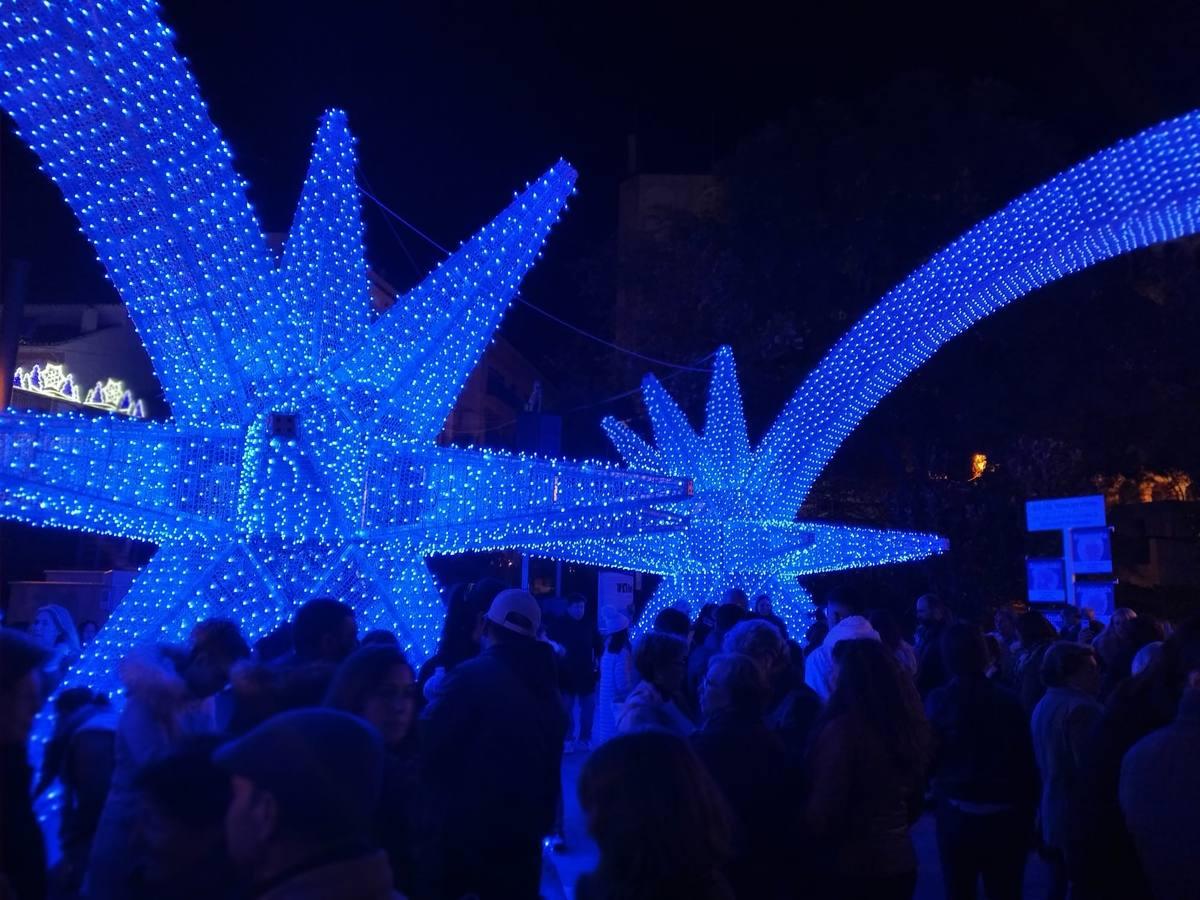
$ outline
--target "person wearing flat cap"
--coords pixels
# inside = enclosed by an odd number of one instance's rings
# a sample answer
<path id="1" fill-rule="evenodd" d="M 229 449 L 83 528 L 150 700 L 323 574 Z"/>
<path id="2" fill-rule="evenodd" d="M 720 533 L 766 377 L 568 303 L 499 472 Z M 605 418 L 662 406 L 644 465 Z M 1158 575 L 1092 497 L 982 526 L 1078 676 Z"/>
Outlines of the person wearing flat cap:
<path id="1" fill-rule="evenodd" d="M 320 708 L 306 708 L 278 714 L 216 752 L 214 762 L 231 776 L 232 798 L 225 820 L 227 850 L 256 900 L 403 900 L 393 889 L 393 877 L 385 854 L 373 846 L 370 840 L 382 783 L 383 749 L 381 737 L 367 723 L 345 712 Z"/>
<path id="2" fill-rule="evenodd" d="M 458 898 L 471 893 L 482 899 L 531 900 L 539 896 L 543 838 L 554 829 L 560 786 L 560 767 L 567 720 L 558 690 L 555 657 L 549 645 L 538 638 L 542 612 L 535 598 L 526 591 L 510 589 L 497 594 L 486 614 L 482 653 L 451 671 L 436 699 L 426 709 L 421 722 L 421 775 L 426 794 L 423 815 L 428 844 L 418 852 L 418 896 L 434 898 Z"/>

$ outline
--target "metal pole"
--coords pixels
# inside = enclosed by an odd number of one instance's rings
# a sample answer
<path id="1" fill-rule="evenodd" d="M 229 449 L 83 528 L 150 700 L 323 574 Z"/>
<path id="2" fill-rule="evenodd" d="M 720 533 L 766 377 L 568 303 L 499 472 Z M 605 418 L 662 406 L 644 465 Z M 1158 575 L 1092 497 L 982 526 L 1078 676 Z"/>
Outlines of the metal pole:
<path id="1" fill-rule="evenodd" d="M 3 291 L 3 303 L 0 307 L 0 409 L 6 408 L 10 403 L 17 356 L 17 349 L 23 321 L 23 310 L 30 266 L 27 261 L 12 261 L 4 274 Z"/>
<path id="2" fill-rule="evenodd" d="M 1063 554 L 1067 603 L 1071 606 L 1077 606 L 1075 592 L 1075 578 L 1073 554 L 1073 549 L 1071 539 L 1071 529 L 1066 528 L 1062 530 L 1063 542 Z"/>

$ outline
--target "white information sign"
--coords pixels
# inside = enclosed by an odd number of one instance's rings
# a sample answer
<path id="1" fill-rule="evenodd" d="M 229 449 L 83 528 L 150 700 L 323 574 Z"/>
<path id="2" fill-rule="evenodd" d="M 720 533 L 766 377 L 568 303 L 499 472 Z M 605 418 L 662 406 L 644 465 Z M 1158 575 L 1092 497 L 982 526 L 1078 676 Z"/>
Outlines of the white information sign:
<path id="1" fill-rule="evenodd" d="M 1090 527 L 1103 527 L 1106 523 L 1104 498 L 1101 494 L 1084 496 L 1046 500 L 1031 500 L 1026 502 L 1027 531 L 1051 531 Z"/>
<path id="2" fill-rule="evenodd" d="M 634 604 L 634 592 L 635 582 L 633 573 L 614 571 L 599 571 L 598 576 L 598 586 L 597 591 L 598 603 L 600 607 L 608 605 L 624 612 L 631 610 Z"/>

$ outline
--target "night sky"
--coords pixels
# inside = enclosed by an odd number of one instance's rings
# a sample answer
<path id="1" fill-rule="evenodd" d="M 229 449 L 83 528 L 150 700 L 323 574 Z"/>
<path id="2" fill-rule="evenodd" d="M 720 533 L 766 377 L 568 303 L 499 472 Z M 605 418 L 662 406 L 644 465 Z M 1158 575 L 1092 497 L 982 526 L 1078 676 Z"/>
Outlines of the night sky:
<path id="1" fill-rule="evenodd" d="M 311 5 L 271 0 L 169 0 L 163 6 L 216 121 L 233 148 L 239 170 L 252 183 L 251 199 L 268 230 L 285 231 L 299 191 L 319 113 L 330 105 L 348 109 L 364 176 L 382 199 L 441 243 L 454 246 L 499 210 L 514 191 L 562 155 L 580 170 L 579 193 L 564 223 L 550 238 L 546 262 L 526 281 L 526 297 L 576 322 L 570 262 L 611 235 L 616 222 L 616 187 L 626 170 L 626 135 L 637 134 L 642 171 L 706 172 L 760 129 L 825 97 L 852 109 L 916 72 L 951 92 L 986 81 L 1004 84 L 1024 114 L 1068 141 L 1068 162 L 1165 118 L 1200 106 L 1200 8 L 1189 2 L 1134 3 L 876 4 L 455 3 L 343 2 Z M 3 256 L 34 261 L 30 302 L 91 302 L 115 299 L 64 203 L 15 139 L 6 120 L 3 150 Z M 380 212 L 366 206 L 371 262 L 401 290 L 413 284 L 439 257 L 410 231 L 395 236 Z M 1079 314 L 1061 291 L 1058 300 L 1025 303 L 980 328 L 1051 331 Z M 536 363 L 543 343 L 579 340 L 518 306 L 502 328 Z M 970 222 L 913 222 L 922 251 L 882 278 L 896 280 Z M 963 379 L 973 359 L 952 348 L 914 379 Z M 1034 160 L 1017 174 L 1017 190 L 1033 187 L 1055 171 Z M 1077 383 L 1052 386 L 1031 396 L 1071 391 L 1090 377 L 1076 368 Z M 1031 378 L 1063 377 L 1062 371 L 1044 370 Z M 902 186 L 909 173 L 899 168 L 893 175 Z M 713 349 L 697 345 L 693 359 Z M 853 299 L 863 309 L 873 297 Z"/>

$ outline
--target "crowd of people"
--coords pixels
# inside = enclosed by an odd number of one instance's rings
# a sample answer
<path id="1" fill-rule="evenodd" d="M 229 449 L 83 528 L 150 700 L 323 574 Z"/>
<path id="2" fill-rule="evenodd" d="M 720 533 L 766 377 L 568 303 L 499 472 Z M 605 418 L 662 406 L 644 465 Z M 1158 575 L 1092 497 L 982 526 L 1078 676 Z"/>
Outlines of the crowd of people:
<path id="1" fill-rule="evenodd" d="M 1172 627 L 1121 609 L 1105 625 L 1069 609 L 1058 628 L 1037 610 L 997 609 L 989 631 L 956 617 L 935 594 L 918 598 L 911 642 L 893 613 L 869 609 L 853 592 L 834 591 L 805 635 L 790 635 L 768 599 L 733 590 L 696 616 L 668 608 L 638 630 L 635 611 L 602 605 L 593 621 L 582 595 L 541 602 L 524 591 L 486 580 L 451 590 L 441 645 L 417 670 L 389 631 L 358 632 L 353 608 L 331 597 L 308 600 L 288 624 L 250 647 L 234 622 L 212 618 L 194 626 L 187 646 L 137 646 L 118 665 L 122 700 L 62 680 L 81 643 L 65 609 L 41 609 L 28 631 L 0 630 L 1 823 L 0 898 L 108 900 L 466 898 L 538 898 L 546 847 L 563 847 L 563 754 L 585 754 L 576 790 L 600 862 L 574 886 L 580 900 L 659 898 L 911 898 L 919 870 L 911 829 L 923 813 L 932 816 L 947 898 L 1018 898 L 1033 852 L 1051 866 L 1051 898 L 1200 898 L 1200 871 L 1190 857 L 1200 835 L 1200 618 Z M 58 793 L 57 860 L 51 867 L 34 805 L 46 791 Z M 36 713 L 49 698 L 55 725 L 34 772 L 29 745 Z"/>

